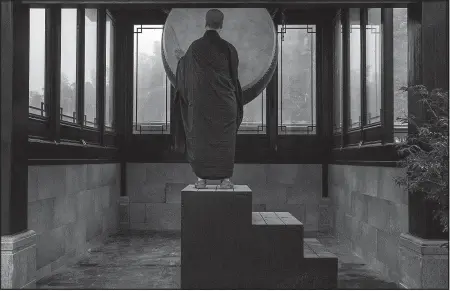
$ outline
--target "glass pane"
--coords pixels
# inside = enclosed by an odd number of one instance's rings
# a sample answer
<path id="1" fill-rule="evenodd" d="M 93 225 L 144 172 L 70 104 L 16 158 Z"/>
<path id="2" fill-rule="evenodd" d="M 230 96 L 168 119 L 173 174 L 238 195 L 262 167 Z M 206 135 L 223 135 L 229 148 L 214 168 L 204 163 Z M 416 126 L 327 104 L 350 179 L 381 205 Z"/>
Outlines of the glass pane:
<path id="1" fill-rule="evenodd" d="M 316 58 L 316 29 L 315 25 L 287 25 L 285 31 L 280 25 L 278 28 L 278 41 L 279 45 L 278 66 L 278 132 L 281 134 L 315 134 L 316 118 L 316 72 L 315 68 Z"/>
<path id="2" fill-rule="evenodd" d="M 260 134 L 266 132 L 266 90 L 265 90 L 248 104 L 244 105 L 244 113 L 243 120 L 240 126 L 238 133 L 253 134 Z"/>
<path id="3" fill-rule="evenodd" d="M 341 19 L 341 15 L 338 15 L 336 23 L 335 28 L 335 49 L 334 56 L 335 60 L 334 71 L 335 71 L 334 78 L 335 78 L 334 85 L 335 86 L 334 91 L 334 132 L 340 132 L 342 128 L 342 101 L 343 79 L 343 29 Z"/>
<path id="4" fill-rule="evenodd" d="M 360 8 L 351 8 L 349 17 L 350 23 L 350 113 L 349 128 L 360 127 L 361 111 L 361 43 L 360 16 Z"/>
<path id="5" fill-rule="evenodd" d="M 46 28 L 45 30 L 46 13 L 45 9 L 30 9 L 30 41 L 29 48 L 30 46 L 29 57 L 29 113 L 30 113 L 42 116 L 47 116 L 45 105 L 44 91 L 45 87 L 45 36 Z"/>
<path id="6" fill-rule="evenodd" d="M 137 134 L 170 133 L 170 89 L 171 85 L 166 75 L 162 60 L 161 51 L 162 25 L 134 25 L 134 32 L 134 106 L 133 132 Z"/>
<path id="7" fill-rule="evenodd" d="M 109 15 L 107 15 L 106 22 L 106 70 L 105 97 L 105 130 L 112 130 L 114 126 L 114 59 L 114 28 L 113 23 Z"/>
<path id="8" fill-rule="evenodd" d="M 77 43 L 77 9 L 65 9 L 61 9 L 61 85 L 60 96 L 61 120 L 72 122 L 76 122 L 76 106 L 77 102 L 76 97 L 76 71 L 77 57 L 76 53 Z"/>
<path id="9" fill-rule="evenodd" d="M 408 123 L 403 124 L 398 118 L 402 118 L 407 116 L 408 112 L 407 92 L 400 90 L 401 87 L 406 87 L 408 84 L 408 51 L 407 18 L 407 8 L 393 8 L 393 52 L 394 60 L 393 58 L 394 70 L 394 132 L 396 142 L 401 138 L 406 137 Z"/>
<path id="10" fill-rule="evenodd" d="M 85 68 L 84 77 L 85 81 L 84 88 L 84 112 L 85 110 L 84 125 L 92 127 L 97 127 L 97 119 L 97 91 L 96 93 L 97 74 L 97 9 L 85 9 Z"/>
<path id="11" fill-rule="evenodd" d="M 368 21 L 366 27 L 366 95 L 367 101 L 366 105 L 367 117 L 367 124 L 380 122 L 381 98 L 381 73 L 382 51 L 381 8 L 374 8 L 372 9 L 368 9 Z"/>

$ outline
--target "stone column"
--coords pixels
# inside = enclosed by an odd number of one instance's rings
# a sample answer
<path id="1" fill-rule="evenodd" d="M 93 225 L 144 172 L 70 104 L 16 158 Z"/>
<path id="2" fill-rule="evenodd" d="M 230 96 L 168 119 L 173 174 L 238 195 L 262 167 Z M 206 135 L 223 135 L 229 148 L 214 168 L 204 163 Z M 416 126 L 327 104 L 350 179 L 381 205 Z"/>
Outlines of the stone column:
<path id="1" fill-rule="evenodd" d="M 0 103 L 1 113 L 1 198 L 1 288 L 35 288 L 36 254 L 35 240 L 36 236 L 33 231 L 27 230 L 28 194 L 28 170 L 27 149 L 28 139 L 27 128 L 28 114 L 29 36 L 29 10 L 27 5 L 19 4 L 19 1 L 9 1 L 0 1 L 1 22 L 0 27 L 0 64 L 1 70 L 0 85 L 1 99 Z"/>
<path id="2" fill-rule="evenodd" d="M 399 243 L 399 254 L 400 284 L 403 288 L 412 289 L 433 289 L 437 288 L 448 289 L 448 249 L 442 247 L 443 243 L 448 242 L 448 234 L 443 234 L 439 221 L 433 218 L 433 209 L 437 206 L 425 199 L 423 195 L 416 193 L 409 193 L 409 233 L 401 235 Z M 408 8 L 408 54 L 409 70 L 408 75 L 409 85 L 424 85 L 429 89 L 440 88 L 448 90 L 449 86 L 449 80 L 448 13 L 448 1 L 426 1 L 410 4 Z M 425 119 L 426 115 L 424 110 L 417 101 L 419 97 L 412 94 L 408 95 L 408 111 L 419 119 Z M 409 133 L 414 132 L 414 128 L 410 125 Z"/>

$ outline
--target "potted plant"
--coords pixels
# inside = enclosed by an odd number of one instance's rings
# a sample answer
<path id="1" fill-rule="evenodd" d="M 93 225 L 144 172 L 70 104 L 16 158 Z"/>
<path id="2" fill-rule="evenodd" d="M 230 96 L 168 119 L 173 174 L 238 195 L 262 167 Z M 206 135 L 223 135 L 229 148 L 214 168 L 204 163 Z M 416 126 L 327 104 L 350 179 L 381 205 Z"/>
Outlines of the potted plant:
<path id="1" fill-rule="evenodd" d="M 449 143 L 449 113 L 448 92 L 438 89 L 430 91 L 424 86 L 421 85 L 408 88 L 401 88 L 406 91 L 411 90 L 413 94 L 419 94 L 418 98 L 424 109 L 425 113 L 425 118 L 419 119 L 412 115 L 398 119 L 403 123 L 407 123 L 415 129 L 407 135 L 407 137 L 400 141 L 397 145 L 398 152 L 401 157 L 400 165 L 406 169 L 406 176 L 402 177 L 396 177 L 395 182 L 399 185 L 405 187 L 411 194 L 421 193 L 425 199 L 432 202 L 434 219 L 438 220 L 444 233 L 448 233 L 449 225 Z"/>

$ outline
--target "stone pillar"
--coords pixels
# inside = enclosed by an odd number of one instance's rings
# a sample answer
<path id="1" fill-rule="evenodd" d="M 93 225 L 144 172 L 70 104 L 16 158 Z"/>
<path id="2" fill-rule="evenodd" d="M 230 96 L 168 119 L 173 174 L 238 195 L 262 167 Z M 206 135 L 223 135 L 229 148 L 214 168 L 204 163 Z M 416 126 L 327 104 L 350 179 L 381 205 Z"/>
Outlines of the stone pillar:
<path id="1" fill-rule="evenodd" d="M 438 220 L 433 218 L 433 211 L 437 205 L 426 199 L 419 193 L 409 193 L 409 233 L 401 235 L 399 243 L 399 253 L 400 284 L 402 288 L 421 289 L 448 289 L 448 249 L 441 246 L 448 240 L 448 234 L 444 234 Z M 408 9 L 408 59 L 409 67 L 408 78 L 409 85 L 424 85 L 430 90 L 436 88 L 449 89 L 449 58 L 448 1 L 440 1 L 425 1 L 409 4 Z M 411 93 L 408 97 L 408 112 L 416 116 L 418 122 L 426 118 L 425 110 L 418 101 L 418 97 Z M 412 134 L 415 129 L 410 125 L 408 131 Z"/>
<path id="2" fill-rule="evenodd" d="M 35 238 L 35 232 L 27 230 L 28 215 L 28 164 L 27 155 L 28 135 L 27 131 L 29 95 L 28 89 L 29 63 L 29 10 L 28 5 L 19 4 L 19 1 L 10 1 L 0 1 L 1 22 L 0 27 L 0 60 L 1 74 L 0 78 L 1 112 L 1 166 L 0 170 L 1 176 L 0 188 L 1 192 L 1 288 L 35 288 L 36 254 Z"/>
<path id="3" fill-rule="evenodd" d="M 424 239 L 408 234 L 402 234 L 399 243 L 399 252 L 400 274 L 401 277 L 400 286 L 406 289 L 449 289 L 448 276 L 449 268 L 449 253 L 447 248 L 442 247 L 444 241 L 440 240 L 434 240 Z"/>

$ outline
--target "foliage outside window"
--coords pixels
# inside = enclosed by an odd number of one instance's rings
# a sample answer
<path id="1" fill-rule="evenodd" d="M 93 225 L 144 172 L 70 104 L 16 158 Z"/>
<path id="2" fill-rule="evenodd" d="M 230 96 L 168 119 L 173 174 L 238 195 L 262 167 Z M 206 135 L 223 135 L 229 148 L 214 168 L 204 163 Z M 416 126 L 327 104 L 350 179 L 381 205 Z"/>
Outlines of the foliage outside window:
<path id="1" fill-rule="evenodd" d="M 316 25 L 295 25 L 289 24 L 278 26 L 278 42 L 279 46 L 278 65 L 278 134 L 316 134 Z"/>
<path id="2" fill-rule="evenodd" d="M 133 100 L 134 104 L 133 117 L 133 134 L 166 134 L 170 133 L 170 96 L 171 84 L 165 72 L 162 60 L 161 49 L 161 42 L 163 29 L 163 25 L 134 25 L 134 61 Z"/>
<path id="3" fill-rule="evenodd" d="M 334 132 L 341 132 L 342 128 L 342 109 L 343 87 L 344 83 L 343 82 L 343 28 L 341 18 L 342 17 L 341 12 L 336 16 L 336 20 L 334 28 L 334 38 L 335 42 L 334 53 L 334 105 L 333 103 L 334 111 L 333 126 Z"/>
<path id="4" fill-rule="evenodd" d="M 399 122 L 412 124 L 415 129 L 415 133 L 408 135 L 405 140 L 398 144 L 398 150 L 400 155 L 405 157 L 399 164 L 406 169 L 406 177 L 398 177 L 395 179 L 398 184 L 407 188 L 410 192 L 418 194 L 423 193 L 427 199 L 434 201 L 439 206 L 435 213 L 435 217 L 439 219 L 444 232 L 448 232 L 449 204 L 449 117 L 448 113 L 449 99 L 448 92 L 437 89 L 430 92 L 423 86 L 416 86 L 409 89 L 416 94 L 420 94 L 420 101 L 426 110 L 427 114 L 425 120 L 418 120 L 413 116 L 399 118 Z"/>
<path id="5" fill-rule="evenodd" d="M 63 8 L 61 11 L 61 62 L 60 97 L 60 112 L 61 120 L 74 123 L 77 123 L 77 76 L 76 78 L 77 70 L 77 9 L 71 8 Z"/>
<path id="6" fill-rule="evenodd" d="M 114 127 L 114 25 L 111 18 L 108 13 L 106 16 L 106 56 L 105 79 L 105 130 L 112 131 Z"/>
<path id="7" fill-rule="evenodd" d="M 360 127 L 361 123 L 361 25 L 360 8 L 351 8 L 349 11 L 350 35 L 350 81 L 350 101 L 349 128 L 355 128 Z"/>
<path id="8" fill-rule="evenodd" d="M 394 74 L 394 136 L 396 143 L 406 136 L 408 129 L 408 123 L 403 124 L 397 119 L 400 117 L 407 116 L 408 112 L 408 99 L 407 101 L 408 93 L 400 88 L 408 86 L 408 41 L 407 18 L 407 8 L 393 8 L 393 54 L 394 68 L 393 66 Z"/>
<path id="9" fill-rule="evenodd" d="M 46 50 L 45 41 L 46 29 L 45 25 L 46 21 L 46 10 L 42 8 L 32 8 L 30 11 L 30 36 L 29 59 L 29 113 L 35 115 L 44 117 L 47 116 L 47 106 L 45 106 L 45 99 L 44 95 L 45 89 L 45 48 Z"/>
<path id="10" fill-rule="evenodd" d="M 84 126 L 94 127 L 98 127 L 97 118 L 97 47 L 97 39 L 98 17 L 97 9 L 84 9 L 85 17 L 85 54 L 84 59 L 85 63 L 84 82 L 85 80 L 84 89 Z"/>

